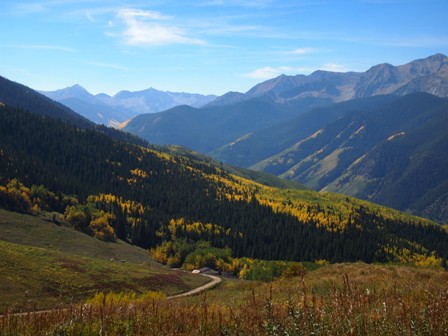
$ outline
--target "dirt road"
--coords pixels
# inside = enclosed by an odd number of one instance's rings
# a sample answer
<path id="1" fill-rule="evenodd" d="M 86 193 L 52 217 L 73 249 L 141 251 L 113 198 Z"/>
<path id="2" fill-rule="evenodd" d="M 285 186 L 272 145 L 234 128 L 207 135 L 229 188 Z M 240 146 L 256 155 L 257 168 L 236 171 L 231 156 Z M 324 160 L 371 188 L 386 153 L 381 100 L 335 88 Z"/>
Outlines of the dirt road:
<path id="1" fill-rule="evenodd" d="M 213 280 L 208 283 L 204 285 L 191 290 L 187 292 L 172 296 L 167 297 L 168 300 L 176 298 L 194 295 L 211 288 L 216 286 L 217 285 L 221 282 L 221 278 L 217 277 L 218 276 L 204 274 L 200 274 L 200 275 L 208 277 Z"/>
<path id="2" fill-rule="evenodd" d="M 167 297 L 167 300 L 194 295 L 211 288 L 217 285 L 221 282 L 220 278 L 216 276 L 204 274 L 199 274 L 206 277 L 211 278 L 211 281 L 202 286 L 196 288 L 186 292 L 172 296 Z M 19 313 L 7 314 L 10 316 L 26 316 L 30 314 L 42 314 L 51 313 L 56 311 L 61 312 L 68 311 L 68 308 L 63 308 L 59 309 L 53 309 L 37 311 Z M 0 318 L 8 316 L 6 315 L 0 315 Z"/>

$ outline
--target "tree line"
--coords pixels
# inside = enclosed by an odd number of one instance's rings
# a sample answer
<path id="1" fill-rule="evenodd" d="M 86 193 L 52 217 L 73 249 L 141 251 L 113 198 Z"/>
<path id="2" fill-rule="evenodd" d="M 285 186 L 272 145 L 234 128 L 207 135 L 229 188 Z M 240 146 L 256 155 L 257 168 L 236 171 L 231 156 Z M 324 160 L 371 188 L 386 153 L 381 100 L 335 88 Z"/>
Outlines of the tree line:
<path id="1" fill-rule="evenodd" d="M 297 216 L 292 213 L 281 211 L 257 198 L 257 189 L 244 186 L 242 182 L 226 171 L 212 163 L 166 153 L 156 149 L 118 140 L 94 129 L 83 129 L 46 117 L 38 116 L 20 109 L 4 106 L 0 110 L 0 206 L 21 212 L 52 211 L 64 213 L 67 220 L 80 230 L 104 240 L 122 239 L 144 248 L 156 248 L 164 243 L 181 239 L 193 244 L 200 241 L 208 242 L 211 247 L 221 249 L 230 248 L 233 256 L 275 260 L 311 261 L 323 259 L 333 262 L 348 261 L 384 262 L 397 260 L 407 250 L 412 255 L 435 256 L 438 263 L 443 262 L 448 254 L 447 232 L 439 226 L 409 223 L 401 219 L 392 219 L 366 207 L 354 206 L 342 217 L 332 216 L 330 207 L 318 204 L 302 211 L 319 211 L 319 216 Z M 319 223 L 319 217 L 339 220 L 344 222 L 343 229 L 331 230 Z"/>

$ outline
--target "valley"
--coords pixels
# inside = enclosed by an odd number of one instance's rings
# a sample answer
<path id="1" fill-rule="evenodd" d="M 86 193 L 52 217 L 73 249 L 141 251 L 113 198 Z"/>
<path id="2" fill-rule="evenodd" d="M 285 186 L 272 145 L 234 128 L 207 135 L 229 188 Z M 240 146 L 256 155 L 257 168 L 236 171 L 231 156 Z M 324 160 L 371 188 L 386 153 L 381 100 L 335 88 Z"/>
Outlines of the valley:
<path id="1" fill-rule="evenodd" d="M 124 126 L 132 134 L 101 125 L 23 85 L 0 78 L 0 263 L 1 303 L 0 330 L 10 334 L 95 334 L 105 331 L 112 335 L 190 334 L 198 328 L 205 334 L 263 334 L 288 333 L 299 328 L 310 333 L 330 333 L 386 334 L 404 324 L 406 334 L 415 328 L 444 333 L 448 322 L 440 307 L 446 306 L 446 273 L 448 253 L 446 163 L 448 103 L 441 88 L 430 93 L 419 90 L 444 74 L 446 56 L 437 55 L 399 67 L 378 66 L 363 74 L 354 73 L 340 74 L 322 72 L 291 78 L 284 76 L 258 85 L 244 95 L 225 95 L 202 107 L 178 106 L 165 111 L 136 116 Z M 205 285 L 210 279 L 190 271 L 201 269 L 214 274 L 221 282 L 217 288 L 189 297 L 181 294 Z M 392 71 L 403 83 L 376 82 Z M 46 313 L 17 315 L 12 314 L 49 309 Z M 428 73 L 427 68 L 438 68 L 436 74 Z M 425 80 L 414 76 L 427 73 Z"/>
<path id="2" fill-rule="evenodd" d="M 434 124 L 447 125 L 448 58 L 442 54 L 437 54 L 397 66 L 386 64 L 377 65 L 362 73 L 338 73 L 317 71 L 309 75 L 282 76 L 260 83 L 244 94 L 229 93 L 201 108 L 182 106 L 154 114 L 140 114 L 125 124 L 123 129 L 156 144 L 165 145 L 181 145 L 211 156 L 217 160 L 233 165 L 262 171 L 295 181 L 315 190 L 329 190 L 368 200 L 444 223 L 448 220 L 447 213 L 446 175 L 443 151 L 447 140 L 445 132 Z M 387 170 L 380 158 L 385 158 L 393 154 L 397 160 L 389 161 Z M 405 190 L 413 190 L 406 198 L 400 199 Z M 399 180 L 393 172 L 405 171 Z M 402 133 L 400 139 L 393 137 Z"/>

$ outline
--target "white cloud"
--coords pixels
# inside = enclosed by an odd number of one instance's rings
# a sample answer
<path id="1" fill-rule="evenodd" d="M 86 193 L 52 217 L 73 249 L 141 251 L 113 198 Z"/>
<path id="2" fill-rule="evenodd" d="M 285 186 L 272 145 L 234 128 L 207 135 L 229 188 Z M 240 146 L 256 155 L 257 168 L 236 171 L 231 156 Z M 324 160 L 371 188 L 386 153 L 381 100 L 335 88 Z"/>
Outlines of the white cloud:
<path id="1" fill-rule="evenodd" d="M 314 53 L 318 51 L 316 48 L 297 48 L 288 52 L 288 54 L 298 55 L 302 55 Z"/>
<path id="2" fill-rule="evenodd" d="M 131 70 L 129 68 L 118 65 L 108 63 L 94 62 L 87 61 L 83 63 L 99 67 L 115 69 L 116 70 L 127 71 Z"/>
<path id="3" fill-rule="evenodd" d="M 276 77 L 282 74 L 296 74 L 310 71 L 310 69 L 303 67 L 296 67 L 282 66 L 280 67 L 265 67 L 254 70 L 254 71 L 244 75 L 246 77 L 257 79 L 268 79 Z"/>
<path id="4" fill-rule="evenodd" d="M 15 48 L 28 49 L 32 49 L 39 50 L 37 49 L 46 50 L 51 50 L 67 52 L 75 52 L 76 50 L 72 48 L 60 46 L 50 45 L 30 45 L 22 44 L 20 45 L 11 45 L 11 47 Z"/>
<path id="5" fill-rule="evenodd" d="M 327 63 L 322 66 L 320 70 L 324 70 L 334 72 L 347 72 L 348 70 L 348 69 L 345 65 L 332 63 Z"/>
<path id="6" fill-rule="evenodd" d="M 147 11 L 135 9 L 123 9 L 118 12 L 118 17 L 124 21 L 126 27 L 125 28 L 121 35 L 124 39 L 125 44 L 135 46 L 156 46 L 174 44 L 206 44 L 202 40 L 190 38 L 186 36 L 186 32 L 174 25 L 169 25 L 167 22 L 172 18 L 162 15 L 161 13 L 154 11 Z"/>
<path id="7" fill-rule="evenodd" d="M 257 69 L 243 76 L 256 79 L 267 79 L 274 78 L 282 74 L 286 75 L 309 74 L 317 70 L 322 70 L 334 72 L 344 72 L 349 71 L 347 67 L 341 64 L 327 63 L 317 68 L 303 67 L 279 66 L 281 67 L 265 67 Z"/>
<path id="8" fill-rule="evenodd" d="M 44 4 L 38 3 L 25 3 L 23 4 L 18 4 L 14 6 L 13 13 L 18 14 L 24 15 L 41 13 L 45 11 L 45 7 Z"/>
<path id="9" fill-rule="evenodd" d="M 91 12 L 90 11 L 86 11 L 85 14 L 85 15 L 88 20 L 88 21 L 93 22 L 95 22 L 94 18 Z"/>
<path id="10" fill-rule="evenodd" d="M 263 8 L 268 6 L 273 2 L 270 0 L 210 0 L 205 2 L 201 5 L 216 6 L 231 6 L 248 7 L 252 7 Z"/>

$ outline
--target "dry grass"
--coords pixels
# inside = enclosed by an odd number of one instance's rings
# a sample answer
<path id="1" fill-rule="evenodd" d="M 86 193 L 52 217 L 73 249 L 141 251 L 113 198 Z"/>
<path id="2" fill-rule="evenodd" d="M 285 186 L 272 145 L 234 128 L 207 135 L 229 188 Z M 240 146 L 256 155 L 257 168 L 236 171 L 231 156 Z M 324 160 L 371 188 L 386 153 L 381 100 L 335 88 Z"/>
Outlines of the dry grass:
<path id="1" fill-rule="evenodd" d="M 89 304 L 74 306 L 69 310 L 19 316 L 9 315 L 0 318 L 0 335 L 407 335 L 448 335 L 448 277 L 446 272 L 400 267 L 357 264 L 329 265 L 302 278 L 296 278 L 265 284 L 243 281 L 229 281 L 218 289 L 193 298 L 170 300 L 152 297 L 138 300 L 124 299 L 114 300 L 106 296 Z"/>
<path id="2" fill-rule="evenodd" d="M 151 260 L 147 251 L 123 242 L 105 243 L 67 227 L 56 225 L 40 217 L 17 214 L 0 209 L 0 314 L 7 309 L 24 310 L 46 309 L 80 302 L 92 296 L 98 291 L 130 291 L 141 293 L 149 290 L 158 291 L 171 295 L 190 290 L 208 282 L 206 278 L 186 272 L 176 272 Z"/>

